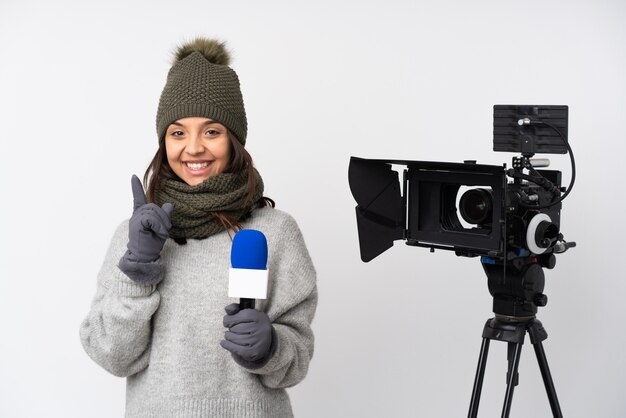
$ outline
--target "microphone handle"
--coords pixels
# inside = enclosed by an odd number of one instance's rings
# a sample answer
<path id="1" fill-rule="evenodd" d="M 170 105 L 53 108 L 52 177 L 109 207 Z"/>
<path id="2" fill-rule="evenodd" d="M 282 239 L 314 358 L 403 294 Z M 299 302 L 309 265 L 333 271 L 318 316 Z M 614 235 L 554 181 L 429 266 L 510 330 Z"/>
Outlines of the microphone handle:
<path id="1" fill-rule="evenodd" d="M 241 297 L 239 307 L 240 305 L 240 310 L 249 309 L 255 309 L 255 299 L 242 298 Z"/>

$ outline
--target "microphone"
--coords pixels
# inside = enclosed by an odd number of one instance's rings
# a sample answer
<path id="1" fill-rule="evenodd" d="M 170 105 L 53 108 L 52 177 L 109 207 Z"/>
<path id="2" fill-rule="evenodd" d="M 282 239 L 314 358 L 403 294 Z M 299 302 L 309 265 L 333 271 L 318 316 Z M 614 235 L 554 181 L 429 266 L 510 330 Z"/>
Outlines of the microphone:
<path id="1" fill-rule="evenodd" d="M 255 299 L 267 299 L 267 293 L 268 275 L 267 264 L 268 252 L 266 236 L 258 230 L 246 229 L 242 229 L 234 235 L 231 251 L 231 268 L 229 274 L 229 288 L 228 297 L 240 298 L 240 309 L 255 309 Z"/>

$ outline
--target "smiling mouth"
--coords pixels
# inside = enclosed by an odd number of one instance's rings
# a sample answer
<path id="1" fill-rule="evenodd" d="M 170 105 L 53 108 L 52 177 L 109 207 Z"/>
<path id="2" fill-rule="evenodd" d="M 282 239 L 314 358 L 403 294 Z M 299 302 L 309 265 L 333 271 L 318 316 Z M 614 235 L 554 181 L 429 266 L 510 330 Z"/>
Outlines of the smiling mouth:
<path id="1" fill-rule="evenodd" d="M 214 161 L 205 161 L 201 163 L 194 163 L 186 162 L 184 163 L 186 167 L 193 171 L 199 171 L 204 169 L 211 165 Z"/>

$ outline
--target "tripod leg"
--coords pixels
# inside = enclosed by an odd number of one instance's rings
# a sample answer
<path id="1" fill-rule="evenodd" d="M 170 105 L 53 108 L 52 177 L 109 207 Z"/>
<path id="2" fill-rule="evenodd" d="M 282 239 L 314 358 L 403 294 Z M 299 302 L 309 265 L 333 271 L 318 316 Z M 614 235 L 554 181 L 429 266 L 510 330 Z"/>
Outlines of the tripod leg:
<path id="1" fill-rule="evenodd" d="M 479 358 L 473 389 L 468 418 L 476 418 L 477 416 L 480 398 L 482 387 L 488 352 L 490 340 L 487 338 L 483 338 Z"/>
<path id="2" fill-rule="evenodd" d="M 508 418 L 509 416 L 511 405 L 513 393 L 515 385 L 515 377 L 517 376 L 521 352 L 522 348 L 522 344 L 518 343 L 509 343 L 514 344 L 513 361 L 513 366 L 508 375 L 507 387 L 505 399 L 502 412 L 501 418 Z"/>
<path id="3" fill-rule="evenodd" d="M 512 373 L 513 365 L 514 354 L 515 352 L 516 344 L 511 342 L 508 342 L 507 347 L 507 353 L 508 369 L 506 378 L 506 382 L 510 381 L 509 380 L 510 374 Z M 513 385 L 516 386 L 518 385 L 518 378 L 519 374 L 515 373 L 513 380 Z"/>
<path id="4" fill-rule="evenodd" d="M 547 393 L 553 416 L 556 418 L 562 418 L 562 414 L 555 390 L 554 384 L 552 380 L 545 353 L 541 341 L 533 344 L 537 358 L 544 383 Z"/>

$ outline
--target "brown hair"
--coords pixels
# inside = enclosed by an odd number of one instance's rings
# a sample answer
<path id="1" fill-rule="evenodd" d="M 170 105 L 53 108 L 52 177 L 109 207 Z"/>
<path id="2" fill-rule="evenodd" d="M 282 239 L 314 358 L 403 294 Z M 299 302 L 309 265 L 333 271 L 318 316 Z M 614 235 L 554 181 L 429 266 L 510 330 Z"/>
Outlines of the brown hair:
<path id="1" fill-rule="evenodd" d="M 251 205 L 256 203 L 257 207 L 263 207 L 268 206 L 275 207 L 275 201 L 268 197 L 263 196 L 255 202 L 252 202 L 257 185 L 252 158 L 249 153 L 230 130 L 226 130 L 229 139 L 230 159 L 224 171 L 226 173 L 239 173 L 245 170 L 248 172 L 248 179 L 246 205 Z M 156 186 L 160 178 L 173 179 L 184 182 L 173 170 L 168 163 L 164 137 L 159 142 L 159 147 L 145 173 L 143 183 L 148 185 L 146 195 L 148 203 L 155 203 Z M 239 219 L 227 213 L 221 212 L 211 212 L 212 216 L 218 219 L 221 223 L 227 232 L 230 228 L 235 232 L 242 228 L 241 221 L 248 219 L 251 215 L 251 209 Z M 178 244 L 186 244 L 186 238 L 174 239 Z"/>

